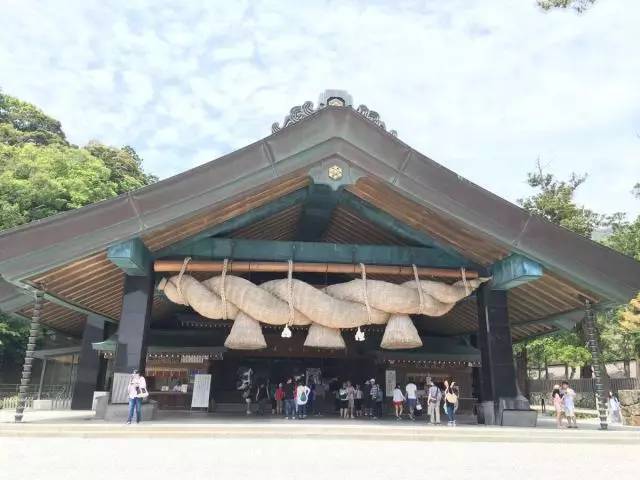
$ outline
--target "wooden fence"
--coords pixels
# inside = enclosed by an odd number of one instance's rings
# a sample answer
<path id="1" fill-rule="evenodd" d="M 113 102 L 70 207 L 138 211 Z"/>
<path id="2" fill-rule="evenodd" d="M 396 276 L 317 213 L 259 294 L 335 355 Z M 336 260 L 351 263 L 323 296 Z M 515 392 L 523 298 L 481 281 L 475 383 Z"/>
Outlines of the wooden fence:
<path id="1" fill-rule="evenodd" d="M 636 378 L 609 378 L 610 389 L 615 392 L 622 390 L 636 390 L 640 389 L 640 379 Z M 561 380 L 553 379 L 544 379 L 540 380 L 529 380 L 529 391 L 535 393 L 546 393 L 552 391 L 554 386 L 561 384 Z M 591 378 L 584 378 L 582 379 L 575 379 L 569 380 L 570 387 L 578 393 L 595 393 L 595 379 Z"/>

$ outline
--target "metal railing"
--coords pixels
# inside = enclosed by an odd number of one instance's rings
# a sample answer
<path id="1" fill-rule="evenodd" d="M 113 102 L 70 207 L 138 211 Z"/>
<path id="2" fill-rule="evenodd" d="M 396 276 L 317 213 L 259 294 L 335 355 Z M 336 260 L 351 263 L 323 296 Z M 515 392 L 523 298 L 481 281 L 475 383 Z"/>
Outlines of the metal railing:
<path id="1" fill-rule="evenodd" d="M 33 408 L 33 400 L 52 400 L 52 409 L 69 409 L 71 404 L 72 392 L 72 385 L 49 385 L 45 386 L 39 391 L 39 385 L 31 385 L 27 391 L 26 404 L 26 408 Z M 17 407 L 18 401 L 19 384 L 0 384 L 0 409 L 13 409 Z"/>

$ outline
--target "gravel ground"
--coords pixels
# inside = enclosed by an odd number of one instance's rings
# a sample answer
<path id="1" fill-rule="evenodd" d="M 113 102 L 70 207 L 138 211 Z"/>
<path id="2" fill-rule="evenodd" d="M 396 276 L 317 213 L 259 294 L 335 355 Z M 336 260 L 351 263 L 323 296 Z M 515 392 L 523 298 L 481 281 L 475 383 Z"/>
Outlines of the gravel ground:
<path id="1" fill-rule="evenodd" d="M 240 479 L 272 480 L 285 478 L 314 479 L 418 480 L 435 478 L 439 480 L 530 479 L 553 480 L 611 478 L 622 480 L 638 478 L 638 445 L 582 444 L 538 444 L 459 442 L 376 441 L 316 439 L 169 439 L 109 438 L 90 439 L 76 438 L 0 438 L 0 478 L 14 479 L 25 478 L 53 480 L 176 479 Z"/>

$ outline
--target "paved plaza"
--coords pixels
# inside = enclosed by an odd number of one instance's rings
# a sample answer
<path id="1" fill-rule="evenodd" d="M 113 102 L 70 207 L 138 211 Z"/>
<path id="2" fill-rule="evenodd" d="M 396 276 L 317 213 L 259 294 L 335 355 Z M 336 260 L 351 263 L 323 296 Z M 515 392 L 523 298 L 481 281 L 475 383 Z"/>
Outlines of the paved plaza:
<path id="1" fill-rule="evenodd" d="M 618 480 L 637 478 L 640 429 L 616 427 L 607 432 L 598 431 L 596 422 L 584 422 L 580 430 L 555 430 L 547 419 L 541 419 L 539 429 L 524 429 L 463 425 L 457 428 L 433 427 L 411 421 L 351 422 L 329 417 L 302 421 L 197 415 L 165 416 L 162 420 L 129 426 L 91 419 L 91 412 L 26 412 L 24 424 L 12 424 L 9 411 L 0 413 L 0 478 L 28 478 L 54 480 L 135 478 L 140 479 L 270 479 L 275 477 L 381 479 L 470 479 L 477 480 L 501 478 L 584 480 L 594 478 L 614 478 Z"/>
<path id="2" fill-rule="evenodd" d="M 0 451 L 3 478 L 26 478 L 56 480 L 110 480 L 122 478 L 151 479 L 212 479 L 345 478 L 377 480 L 424 479 L 430 478 L 463 480 L 468 479 L 478 480 L 502 478 L 540 479 L 551 480 L 613 478 L 617 480 L 636 479 L 638 474 L 638 445 L 541 443 L 473 442 L 442 441 L 438 442 L 348 440 L 288 438 L 284 436 L 254 439 L 248 438 L 174 439 L 170 438 L 2 438 L 3 447 Z"/>

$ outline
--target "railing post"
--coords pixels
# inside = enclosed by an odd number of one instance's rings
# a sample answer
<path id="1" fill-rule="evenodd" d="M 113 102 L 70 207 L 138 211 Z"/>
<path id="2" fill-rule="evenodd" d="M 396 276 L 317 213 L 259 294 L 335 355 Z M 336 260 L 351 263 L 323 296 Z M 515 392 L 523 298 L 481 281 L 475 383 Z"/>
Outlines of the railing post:
<path id="1" fill-rule="evenodd" d="M 35 350 L 37 338 L 40 332 L 40 317 L 44 292 L 36 290 L 30 329 L 27 346 L 25 353 L 25 361 L 23 367 L 15 416 L 15 422 L 21 422 L 23 418 L 23 413 L 25 408 L 30 381 L 33 358 L 33 354 Z"/>
<path id="2" fill-rule="evenodd" d="M 600 423 L 600 429 L 605 431 L 608 427 L 607 418 L 607 396 L 604 383 L 606 374 L 604 368 L 601 357 L 601 352 L 596 324 L 590 300 L 585 299 L 585 314 L 583 326 L 587 337 L 587 346 L 591 353 L 595 380 L 594 378 L 597 407 L 599 411 Z"/>

